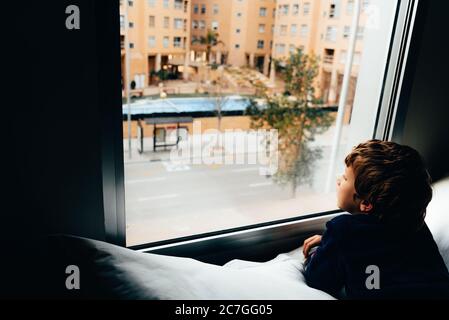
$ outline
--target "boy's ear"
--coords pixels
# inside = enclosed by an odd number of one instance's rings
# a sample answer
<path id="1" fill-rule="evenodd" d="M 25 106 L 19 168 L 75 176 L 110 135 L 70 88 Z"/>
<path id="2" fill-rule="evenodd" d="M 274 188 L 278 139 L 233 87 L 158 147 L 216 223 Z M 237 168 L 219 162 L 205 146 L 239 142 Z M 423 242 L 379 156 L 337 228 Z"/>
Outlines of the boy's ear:
<path id="1" fill-rule="evenodd" d="M 373 206 L 370 202 L 366 200 L 362 200 L 360 204 L 360 211 L 364 213 L 370 213 L 372 211 L 373 207 Z"/>

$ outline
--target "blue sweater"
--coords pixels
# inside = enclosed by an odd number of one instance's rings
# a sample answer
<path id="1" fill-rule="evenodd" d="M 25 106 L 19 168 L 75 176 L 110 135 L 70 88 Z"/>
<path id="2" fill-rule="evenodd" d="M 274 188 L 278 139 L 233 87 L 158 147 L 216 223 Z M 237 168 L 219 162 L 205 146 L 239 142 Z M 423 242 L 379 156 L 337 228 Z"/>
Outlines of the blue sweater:
<path id="1" fill-rule="evenodd" d="M 345 214 L 337 217 L 327 222 L 320 246 L 309 258 L 305 265 L 304 275 L 308 285 L 314 288 L 327 292 L 337 298 L 359 299 L 422 298 L 449 298 L 449 274 L 430 231 L 426 225 L 418 232 L 406 234 L 382 224 L 376 217 L 369 215 L 349 215 Z"/>

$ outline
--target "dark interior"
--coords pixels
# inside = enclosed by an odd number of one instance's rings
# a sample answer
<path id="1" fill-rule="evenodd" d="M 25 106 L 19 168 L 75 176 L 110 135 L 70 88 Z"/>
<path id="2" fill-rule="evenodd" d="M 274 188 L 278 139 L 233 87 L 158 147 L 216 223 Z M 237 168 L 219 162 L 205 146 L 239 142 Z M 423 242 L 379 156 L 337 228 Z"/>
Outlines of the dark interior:
<path id="1" fill-rule="evenodd" d="M 105 217 L 111 209 L 121 203 L 104 203 L 104 198 L 119 181 L 123 168 L 115 163 L 108 162 L 105 154 L 120 160 L 122 156 L 121 131 L 121 104 L 120 49 L 118 1 L 81 0 L 75 1 L 81 9 L 81 29 L 73 32 L 65 28 L 65 8 L 74 1 L 47 1 L 5 2 L 4 29 L 4 62 L 2 68 L 2 97 L 3 177 L 1 238 L 2 252 L 0 296 L 17 297 L 51 297 L 51 279 L 54 272 L 44 239 L 49 234 L 65 233 L 100 240 L 120 243 L 117 238 L 108 239 L 106 230 L 115 226 L 105 224 Z M 447 97 L 449 61 L 446 55 L 446 41 L 448 1 L 424 1 L 426 10 L 420 10 L 417 29 L 422 39 L 419 43 L 412 43 L 406 81 L 409 90 L 401 98 L 400 112 L 404 125 L 395 131 L 395 139 L 415 147 L 423 154 L 435 182 L 449 174 L 449 125 L 449 105 Z M 193 257 L 212 263 L 221 264 L 233 258 L 263 261 L 279 253 L 297 247 L 304 237 L 323 228 L 326 218 L 312 225 L 301 223 L 271 231 L 257 232 L 219 241 L 197 242 L 155 252 L 159 253 Z M 245 247 L 238 238 L 249 237 Z"/>

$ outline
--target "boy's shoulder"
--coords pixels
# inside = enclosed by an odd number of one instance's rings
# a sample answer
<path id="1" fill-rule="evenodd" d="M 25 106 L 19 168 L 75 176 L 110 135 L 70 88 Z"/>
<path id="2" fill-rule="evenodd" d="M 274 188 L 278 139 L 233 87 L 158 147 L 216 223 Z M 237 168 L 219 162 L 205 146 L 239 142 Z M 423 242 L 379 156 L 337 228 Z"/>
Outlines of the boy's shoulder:
<path id="1" fill-rule="evenodd" d="M 378 221 L 375 217 L 360 214 L 358 215 L 346 214 L 342 214 L 332 219 L 326 223 L 326 228 L 334 237 L 338 237 L 342 240 L 345 238 L 353 238 L 350 236 L 356 233 L 362 233 L 362 234 L 370 229 L 376 228 L 379 226 Z"/>

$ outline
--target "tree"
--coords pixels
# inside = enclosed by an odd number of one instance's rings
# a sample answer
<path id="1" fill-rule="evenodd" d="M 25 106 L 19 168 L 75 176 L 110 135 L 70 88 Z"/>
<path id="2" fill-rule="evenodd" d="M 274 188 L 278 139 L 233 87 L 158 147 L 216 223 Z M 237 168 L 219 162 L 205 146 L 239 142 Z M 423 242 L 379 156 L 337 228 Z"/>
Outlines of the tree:
<path id="1" fill-rule="evenodd" d="M 218 33 L 214 31 L 209 29 L 207 32 L 206 36 L 202 36 L 198 39 L 196 39 L 192 40 L 192 44 L 198 44 L 206 46 L 206 61 L 209 65 L 210 61 L 209 61 L 211 50 L 212 52 L 212 48 L 220 44 L 225 44 L 220 40 L 219 39 L 219 35 Z"/>
<path id="2" fill-rule="evenodd" d="M 315 134 L 323 132 L 328 129 L 331 123 L 331 118 L 327 112 L 322 109 L 322 100 L 316 97 L 314 83 L 318 73 L 318 59 L 313 55 L 304 54 L 300 48 L 286 59 L 276 61 L 285 82 L 285 91 L 283 95 L 269 95 L 265 93 L 263 107 L 259 106 L 255 100 L 251 100 L 250 104 L 246 110 L 246 114 L 250 116 L 252 129 L 269 128 L 278 130 L 278 147 L 279 165 L 278 170 L 274 176 L 275 181 L 283 185 L 290 183 L 293 197 L 295 195 L 298 186 L 310 181 L 314 162 L 321 157 L 321 149 L 310 147 L 309 142 L 314 140 Z"/>
<path id="3" fill-rule="evenodd" d="M 222 113 L 223 109 L 225 106 L 229 101 L 229 97 L 225 95 L 224 95 L 223 91 L 224 83 L 223 79 L 219 76 L 217 79 L 212 82 L 213 88 L 210 94 L 211 95 L 214 106 L 215 113 L 217 117 L 217 129 L 220 133 L 221 131 L 221 125 Z"/>

